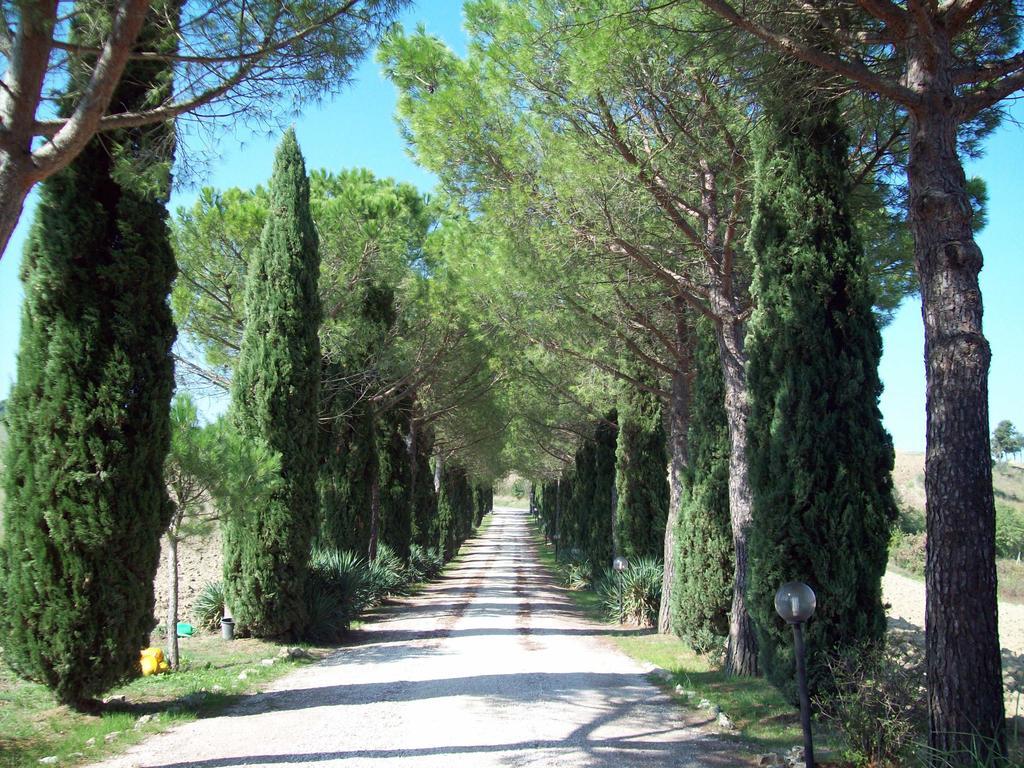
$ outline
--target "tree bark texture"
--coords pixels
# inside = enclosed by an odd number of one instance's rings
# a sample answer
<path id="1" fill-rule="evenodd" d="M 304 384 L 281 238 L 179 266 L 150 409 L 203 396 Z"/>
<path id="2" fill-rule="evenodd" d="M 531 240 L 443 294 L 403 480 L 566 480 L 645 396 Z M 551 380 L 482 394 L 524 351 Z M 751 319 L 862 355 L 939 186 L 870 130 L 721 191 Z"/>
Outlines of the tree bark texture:
<path id="1" fill-rule="evenodd" d="M 958 123 L 950 74 L 954 64 L 948 40 L 934 38 L 910 50 L 907 85 L 924 97 L 922 107 L 912 111 L 909 171 L 910 221 L 915 240 L 915 260 L 921 286 L 925 339 L 927 418 L 925 489 L 927 500 L 926 611 L 926 659 L 929 687 L 930 747 L 954 765 L 975 765 L 965 750 L 1005 753 L 1005 726 L 997 616 L 995 557 L 995 518 L 990 454 L 987 382 L 991 351 L 982 331 L 982 302 L 978 279 L 983 257 L 973 238 L 971 206 L 957 146 Z"/>
<path id="2" fill-rule="evenodd" d="M 746 359 L 743 347 L 744 324 L 738 319 L 727 319 L 717 323 L 717 334 L 724 381 L 726 412 L 730 444 L 729 473 L 729 500 L 732 535 L 735 552 L 735 570 L 726 659 L 726 669 L 729 674 L 752 676 L 758 672 L 757 647 L 754 629 L 747 607 L 746 596 L 749 574 L 748 539 L 753 516 L 752 492 L 749 475 L 748 440 L 749 401 L 747 392 L 745 367 Z"/>
<path id="3" fill-rule="evenodd" d="M 168 544 L 167 562 L 168 570 L 168 588 L 167 635 L 168 663 L 171 669 L 179 669 L 179 646 L 177 633 L 179 588 L 178 569 L 178 539 L 169 532 L 167 536 Z"/>
<path id="4" fill-rule="evenodd" d="M 690 372 L 692 368 L 692 341 L 681 300 L 676 299 L 678 361 L 671 382 L 671 399 L 669 409 L 669 478 L 670 498 L 665 533 L 663 564 L 664 568 L 661 602 L 658 621 L 658 633 L 667 634 L 672 631 L 672 597 L 676 576 L 676 547 L 675 532 L 679 523 L 680 505 L 685 470 L 689 462 L 688 453 L 688 436 L 690 405 Z"/>
<path id="5" fill-rule="evenodd" d="M 375 466 L 371 482 L 370 495 L 371 515 L 368 554 L 368 559 L 371 563 L 375 561 L 377 557 L 380 526 L 380 486 L 379 467 Z"/>

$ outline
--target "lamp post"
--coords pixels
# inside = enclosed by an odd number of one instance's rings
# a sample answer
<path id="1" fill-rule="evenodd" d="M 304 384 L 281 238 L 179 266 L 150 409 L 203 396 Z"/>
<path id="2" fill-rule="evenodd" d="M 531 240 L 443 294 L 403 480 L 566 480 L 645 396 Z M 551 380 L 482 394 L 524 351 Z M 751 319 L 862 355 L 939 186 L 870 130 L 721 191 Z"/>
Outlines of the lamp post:
<path id="1" fill-rule="evenodd" d="M 814 613 L 816 606 L 816 597 L 812 589 L 802 582 L 793 581 L 783 584 L 777 591 L 775 597 L 775 609 L 780 616 L 793 627 L 797 677 L 799 693 L 802 725 L 804 737 L 804 757 L 807 768 L 814 768 L 813 748 L 810 717 L 810 707 L 806 674 L 804 637 L 803 639 L 803 625 Z"/>
<path id="2" fill-rule="evenodd" d="M 622 556 L 616 556 L 613 561 L 613 570 L 617 573 L 618 591 L 619 623 L 623 624 L 624 619 L 623 612 L 623 573 L 628 566 L 628 560 Z"/>

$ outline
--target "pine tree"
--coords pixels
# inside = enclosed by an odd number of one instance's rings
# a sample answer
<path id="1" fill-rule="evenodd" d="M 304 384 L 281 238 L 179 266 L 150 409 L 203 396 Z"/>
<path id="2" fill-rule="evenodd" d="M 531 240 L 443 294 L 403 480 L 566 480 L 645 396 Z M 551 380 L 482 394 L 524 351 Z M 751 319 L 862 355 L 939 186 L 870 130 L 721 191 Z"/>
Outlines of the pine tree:
<path id="1" fill-rule="evenodd" d="M 49 686 L 61 702 L 80 707 L 134 671 L 153 626 L 153 584 L 160 552 L 159 541 L 172 513 L 162 473 L 170 439 L 169 405 L 174 383 L 170 352 L 175 333 L 167 298 L 176 269 L 169 244 L 165 205 L 169 194 L 173 127 L 160 125 L 103 134 L 92 140 L 69 167 L 44 182 L 22 269 L 25 288 L 17 378 L 7 408 L 9 438 L 6 465 L 0 641 L 6 661 L 21 675 Z M 112 103 L 115 111 L 131 111 L 169 92 L 172 72 L 165 62 L 130 62 Z M 143 44 L 175 49 L 165 24 L 177 7 L 158 2 L 142 30 Z"/>
<path id="2" fill-rule="evenodd" d="M 754 288 L 758 309 L 751 321 L 749 379 L 752 402 L 750 425 L 754 521 L 751 537 L 750 609 L 757 626 L 762 669 L 773 682 L 792 696 L 794 668 L 791 632 L 774 613 L 773 594 L 783 582 L 797 579 L 808 583 L 818 596 L 818 612 L 808 625 L 809 673 L 812 686 L 828 683 L 822 657 L 825 652 L 881 638 L 885 628 L 880 581 L 885 569 L 890 528 L 896 514 L 890 477 L 893 461 L 892 443 L 882 427 L 878 403 L 881 387 L 876 369 L 882 349 L 862 249 L 854 233 L 847 201 L 851 187 L 846 161 L 848 141 L 836 104 L 810 86 L 804 98 L 792 88 L 784 98 L 769 99 L 757 153 L 754 215 L 750 245 L 755 264 Z"/>
<path id="3" fill-rule="evenodd" d="M 663 553 L 663 540 L 668 508 L 669 490 L 667 476 L 667 448 L 660 401 L 656 395 L 631 386 L 626 390 L 622 406 L 619 410 L 619 428 L 616 461 L 616 484 L 618 496 L 616 525 L 620 552 L 629 558 L 652 556 L 660 559 Z M 637 372 L 637 379 L 650 384 L 654 383 L 647 372 Z"/>
<path id="4" fill-rule="evenodd" d="M 728 637 L 734 569 L 728 490 L 729 456 L 730 447 L 724 401 L 724 388 L 717 344 L 710 322 L 703 319 L 697 326 L 697 344 L 694 354 L 695 374 L 691 394 L 688 446 L 690 463 L 685 474 L 676 540 L 676 586 L 673 592 L 673 631 L 700 651 L 709 649 L 715 636 Z"/>
<path id="5" fill-rule="evenodd" d="M 226 600 L 240 625 L 256 636 L 300 638 L 307 622 L 304 595 L 308 555 L 317 520 L 317 437 L 318 395 L 321 365 L 318 332 L 321 314 L 317 286 L 319 266 L 318 240 L 309 209 L 309 188 L 304 162 L 293 130 L 288 130 L 277 150 L 270 187 L 271 208 L 258 247 L 249 266 L 246 289 L 246 323 L 232 390 L 232 410 L 239 427 L 250 438 L 263 441 L 280 456 L 282 484 L 266 507 L 229 519 L 224 531 Z"/>

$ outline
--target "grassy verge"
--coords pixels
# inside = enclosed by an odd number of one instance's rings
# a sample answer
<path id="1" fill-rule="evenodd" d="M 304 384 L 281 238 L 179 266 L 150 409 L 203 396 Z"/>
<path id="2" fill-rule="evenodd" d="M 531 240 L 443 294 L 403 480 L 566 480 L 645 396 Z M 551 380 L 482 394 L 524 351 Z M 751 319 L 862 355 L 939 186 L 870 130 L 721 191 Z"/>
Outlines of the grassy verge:
<path id="1" fill-rule="evenodd" d="M 495 495 L 493 503 L 495 507 L 506 507 L 516 509 L 528 509 L 529 503 L 529 499 L 526 497 L 517 498 L 513 496 Z"/>
<path id="2" fill-rule="evenodd" d="M 737 730 L 725 734 L 739 737 L 742 741 L 761 749 L 780 751 L 802 744 L 802 733 L 797 712 L 765 679 L 729 677 L 707 656 L 697 655 L 680 639 L 672 635 L 659 635 L 653 632 L 635 633 L 622 633 L 609 626 L 608 637 L 624 652 L 635 660 L 649 663 L 668 671 L 671 678 L 655 681 L 667 687 L 678 703 L 685 708 L 696 710 L 701 701 L 705 700 L 716 706 L 731 719 Z M 567 592 L 588 619 L 604 621 L 598 596 L 591 590 Z M 546 542 L 535 524 L 532 532 L 541 563 L 555 574 L 558 570 L 552 547 Z"/>
<path id="3" fill-rule="evenodd" d="M 227 642 L 209 633 L 180 639 L 182 663 L 180 671 L 134 680 L 110 692 L 103 713 L 95 715 L 83 714 L 58 704 L 44 686 L 21 681 L 0 665 L 0 768 L 38 768 L 40 758 L 56 757 L 59 765 L 74 765 L 99 760 L 181 722 L 217 714 L 227 706 L 284 674 L 328 655 L 329 648 L 306 648 L 310 659 L 284 659 L 277 657 L 283 646 L 250 638 Z"/>

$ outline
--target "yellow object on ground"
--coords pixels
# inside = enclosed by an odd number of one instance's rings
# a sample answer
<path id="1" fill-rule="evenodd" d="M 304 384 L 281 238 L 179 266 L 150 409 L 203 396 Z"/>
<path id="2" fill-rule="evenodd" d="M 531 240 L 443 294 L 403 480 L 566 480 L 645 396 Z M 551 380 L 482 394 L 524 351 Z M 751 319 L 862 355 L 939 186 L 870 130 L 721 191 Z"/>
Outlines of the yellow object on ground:
<path id="1" fill-rule="evenodd" d="M 164 659 L 164 655 L 162 649 L 155 647 L 149 647 L 141 651 L 140 664 L 143 676 L 148 676 L 162 672 L 169 671 L 169 665 Z"/>

